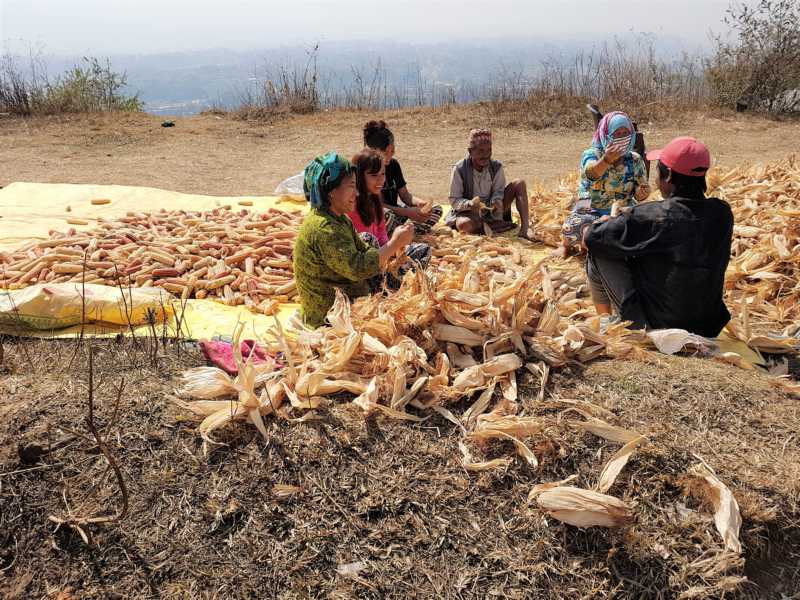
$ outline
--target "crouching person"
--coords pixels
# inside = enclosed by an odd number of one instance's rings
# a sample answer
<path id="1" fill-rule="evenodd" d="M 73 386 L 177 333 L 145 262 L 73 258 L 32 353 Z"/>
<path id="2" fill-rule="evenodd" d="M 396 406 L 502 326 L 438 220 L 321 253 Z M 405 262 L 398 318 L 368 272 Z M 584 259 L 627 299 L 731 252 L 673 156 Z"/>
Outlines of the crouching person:
<path id="1" fill-rule="evenodd" d="M 369 280 L 385 271 L 392 257 L 403 252 L 412 239 L 414 231 L 411 225 L 398 227 L 386 244 L 379 248 L 374 248 L 366 244 L 356 232 L 348 216 L 356 207 L 356 191 L 355 170 L 351 163 L 334 152 L 310 161 L 304 171 L 304 193 L 311 206 L 310 212 L 303 220 L 294 249 L 294 272 L 301 305 L 301 315 L 305 324 L 314 328 L 324 325 L 327 314 L 334 302 L 336 288 L 340 289 L 351 299 L 370 294 Z"/>
<path id="2" fill-rule="evenodd" d="M 604 216 L 584 228 L 583 239 L 588 252 L 587 273 L 593 298 L 598 314 L 609 314 L 613 311 L 622 321 L 631 321 L 633 327 L 651 329 L 678 328 L 707 337 L 716 337 L 731 318 L 723 300 L 724 277 L 730 256 L 733 225 L 731 206 L 719 199 L 706 197 L 706 173 L 710 165 L 710 153 L 703 144 L 690 137 L 673 139 L 664 149 L 648 152 L 648 159 L 658 160 L 657 183 L 664 200 L 639 204 L 615 217 Z"/>
<path id="3" fill-rule="evenodd" d="M 473 129 L 470 133 L 468 144 L 468 155 L 453 167 L 451 177 L 449 198 L 451 205 L 451 210 L 447 217 L 447 224 L 462 233 L 478 234 L 484 232 L 484 224 L 489 226 L 493 232 L 503 232 L 515 228 L 511 212 L 511 205 L 515 204 L 520 216 L 519 238 L 533 240 L 529 228 L 529 218 L 528 195 L 525 180 L 515 180 L 507 184 L 502 163 L 492 159 L 492 135 L 489 129 Z"/>

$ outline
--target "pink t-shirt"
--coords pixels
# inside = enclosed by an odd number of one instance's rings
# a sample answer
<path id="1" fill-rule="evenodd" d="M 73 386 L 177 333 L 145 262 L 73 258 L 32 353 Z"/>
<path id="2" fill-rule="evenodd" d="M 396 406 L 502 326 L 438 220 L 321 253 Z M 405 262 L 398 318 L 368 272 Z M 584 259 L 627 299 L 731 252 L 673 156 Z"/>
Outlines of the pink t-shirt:
<path id="1" fill-rule="evenodd" d="M 377 239 L 379 244 L 381 247 L 388 243 L 388 234 L 386 228 L 386 223 L 385 218 L 378 222 L 374 222 L 369 225 L 365 225 L 360 215 L 356 209 L 348 215 L 352 222 L 356 231 L 360 233 L 370 233 Z"/>

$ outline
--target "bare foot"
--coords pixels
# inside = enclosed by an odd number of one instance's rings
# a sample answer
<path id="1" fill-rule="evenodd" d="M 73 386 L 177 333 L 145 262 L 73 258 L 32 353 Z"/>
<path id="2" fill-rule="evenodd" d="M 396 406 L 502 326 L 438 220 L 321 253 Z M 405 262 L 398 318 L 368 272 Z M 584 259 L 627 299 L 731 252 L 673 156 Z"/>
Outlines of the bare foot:
<path id="1" fill-rule="evenodd" d="M 518 237 L 522 239 L 524 239 L 528 241 L 533 242 L 537 241 L 535 235 L 533 234 L 528 230 L 522 231 L 524 230 L 520 230 L 518 233 Z"/>

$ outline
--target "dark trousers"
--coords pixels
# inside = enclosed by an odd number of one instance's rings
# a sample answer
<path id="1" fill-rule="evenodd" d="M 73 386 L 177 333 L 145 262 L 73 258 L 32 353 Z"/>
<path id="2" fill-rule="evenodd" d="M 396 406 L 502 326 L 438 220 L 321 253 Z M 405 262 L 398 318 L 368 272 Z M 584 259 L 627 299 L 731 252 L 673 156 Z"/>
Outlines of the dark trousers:
<path id="1" fill-rule="evenodd" d="M 623 321 L 632 321 L 631 327 L 640 329 L 647 328 L 647 321 L 636 290 L 632 270 L 625 259 L 617 259 L 595 256 L 590 253 L 587 258 L 586 265 L 587 278 L 589 282 L 592 298 L 595 304 L 610 304 Z"/>

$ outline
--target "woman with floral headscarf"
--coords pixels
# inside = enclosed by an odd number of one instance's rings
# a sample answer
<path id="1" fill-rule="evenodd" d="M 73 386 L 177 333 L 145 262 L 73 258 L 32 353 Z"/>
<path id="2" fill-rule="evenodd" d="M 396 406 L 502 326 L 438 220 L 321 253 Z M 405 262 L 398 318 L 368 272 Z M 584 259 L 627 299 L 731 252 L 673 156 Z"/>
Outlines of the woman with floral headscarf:
<path id="1" fill-rule="evenodd" d="M 594 134 L 591 147 L 582 154 L 578 198 L 562 229 L 563 239 L 562 255 L 566 256 L 570 247 L 581 241 L 583 229 L 599 218 L 634 205 L 648 198 L 650 191 L 645 164 L 642 157 L 633 150 L 636 140 L 633 123 L 626 113 L 617 111 L 604 115 Z"/>
<path id="2" fill-rule="evenodd" d="M 334 302 L 336 288 L 340 289 L 351 298 L 370 294 L 368 280 L 384 271 L 393 256 L 402 253 L 413 237 L 413 226 L 409 224 L 397 228 L 388 243 L 380 248 L 373 248 L 367 245 L 356 232 L 348 215 L 356 207 L 356 186 L 354 170 L 349 161 L 332 152 L 315 158 L 304 169 L 304 193 L 311 206 L 310 212 L 304 219 L 294 247 L 294 273 L 301 304 L 301 312 L 304 323 L 315 328 L 323 325 L 327 314 Z"/>

